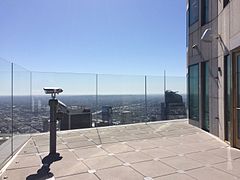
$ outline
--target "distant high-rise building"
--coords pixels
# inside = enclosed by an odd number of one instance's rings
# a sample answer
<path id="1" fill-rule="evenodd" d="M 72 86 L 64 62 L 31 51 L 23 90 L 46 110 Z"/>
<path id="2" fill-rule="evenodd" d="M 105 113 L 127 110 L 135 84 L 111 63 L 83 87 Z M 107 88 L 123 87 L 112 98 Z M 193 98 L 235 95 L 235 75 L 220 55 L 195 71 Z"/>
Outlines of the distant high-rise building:
<path id="1" fill-rule="evenodd" d="M 59 115 L 60 125 L 60 130 L 78 129 L 84 128 L 88 128 L 92 127 L 92 115 L 90 109 L 72 110 L 70 108 L 69 113 L 65 114 L 61 114 Z"/>
<path id="2" fill-rule="evenodd" d="M 170 91 L 166 90 L 168 91 L 165 91 L 165 102 L 163 103 L 161 103 L 161 110 L 162 120 L 166 120 L 177 119 L 186 118 L 186 107 L 184 102 L 183 101 L 182 96 L 176 93 L 177 92 Z"/>
<path id="3" fill-rule="evenodd" d="M 113 116 L 112 106 L 103 106 L 102 109 L 102 118 L 103 122 L 104 122 L 110 126 L 111 124 L 112 126 L 112 114 Z"/>
<path id="4" fill-rule="evenodd" d="M 132 123 L 131 112 L 131 111 L 124 110 L 126 111 L 122 111 L 121 114 L 121 124 L 127 124 Z"/>
<path id="5" fill-rule="evenodd" d="M 48 132 L 49 130 L 49 119 L 44 119 L 42 123 L 43 123 L 43 132 Z"/>

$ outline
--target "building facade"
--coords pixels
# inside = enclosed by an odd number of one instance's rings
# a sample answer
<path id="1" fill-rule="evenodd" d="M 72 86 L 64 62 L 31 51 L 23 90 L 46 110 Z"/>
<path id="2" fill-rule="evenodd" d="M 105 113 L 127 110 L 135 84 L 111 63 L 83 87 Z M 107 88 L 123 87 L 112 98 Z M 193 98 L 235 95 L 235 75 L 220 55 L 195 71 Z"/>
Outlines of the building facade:
<path id="1" fill-rule="evenodd" d="M 92 114 L 90 110 L 91 109 L 81 109 L 73 110 L 69 109 L 67 114 L 63 114 L 59 115 L 60 117 L 58 118 L 60 122 L 60 130 L 81 129 L 84 128 L 91 128 L 92 126 Z"/>
<path id="2" fill-rule="evenodd" d="M 230 143 L 234 147 L 240 148 L 240 20 L 240 0 L 187 0 L 187 45 L 188 85 L 188 98 L 189 120 L 190 124 L 197 126 L 213 134 Z"/>

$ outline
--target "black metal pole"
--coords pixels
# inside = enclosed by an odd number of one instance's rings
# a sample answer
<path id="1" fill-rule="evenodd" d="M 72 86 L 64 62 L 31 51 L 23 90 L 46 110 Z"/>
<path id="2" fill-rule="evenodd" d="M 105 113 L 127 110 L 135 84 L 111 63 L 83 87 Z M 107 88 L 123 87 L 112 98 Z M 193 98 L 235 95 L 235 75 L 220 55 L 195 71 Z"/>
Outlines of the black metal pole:
<path id="1" fill-rule="evenodd" d="M 58 100 L 56 99 L 51 99 L 49 100 L 50 112 L 50 154 L 56 154 L 56 128 L 57 116 L 57 112 Z"/>

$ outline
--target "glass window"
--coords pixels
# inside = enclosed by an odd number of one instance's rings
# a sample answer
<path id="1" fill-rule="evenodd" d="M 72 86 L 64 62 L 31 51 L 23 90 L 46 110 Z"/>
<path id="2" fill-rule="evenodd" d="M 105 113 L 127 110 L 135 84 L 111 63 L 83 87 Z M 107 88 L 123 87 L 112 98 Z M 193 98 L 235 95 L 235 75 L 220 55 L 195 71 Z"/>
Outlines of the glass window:
<path id="1" fill-rule="evenodd" d="M 202 106 L 203 114 L 202 112 L 203 117 L 203 121 L 202 125 L 203 124 L 202 128 L 207 131 L 209 131 L 209 64 L 208 62 L 204 62 L 202 67 L 203 67 L 202 71 L 203 75 L 202 84 L 203 92 L 202 90 L 203 94 L 202 99 L 203 101 Z"/>
<path id="2" fill-rule="evenodd" d="M 225 140 L 229 141 L 230 139 L 231 130 L 230 132 L 231 112 L 231 86 L 231 72 L 232 74 L 231 68 L 231 64 L 230 55 L 228 55 L 224 57 L 224 72 L 225 88 L 224 93 L 225 91 L 225 97 L 224 95 L 225 101 Z"/>
<path id="3" fill-rule="evenodd" d="M 209 19 L 209 0 L 202 0 L 201 3 L 201 25 L 206 25 L 204 24 L 208 23 Z"/>
<path id="4" fill-rule="evenodd" d="M 188 98 L 189 119 L 198 121 L 199 119 L 199 65 L 197 64 L 195 65 L 189 66 L 188 84 Z"/>
<path id="5" fill-rule="evenodd" d="M 240 138 L 240 108 L 239 110 L 240 104 L 240 55 L 238 55 L 237 58 L 237 133 L 239 140 Z"/>
<path id="6" fill-rule="evenodd" d="M 195 23 L 199 20 L 199 0 L 189 0 L 189 24 L 190 26 Z"/>

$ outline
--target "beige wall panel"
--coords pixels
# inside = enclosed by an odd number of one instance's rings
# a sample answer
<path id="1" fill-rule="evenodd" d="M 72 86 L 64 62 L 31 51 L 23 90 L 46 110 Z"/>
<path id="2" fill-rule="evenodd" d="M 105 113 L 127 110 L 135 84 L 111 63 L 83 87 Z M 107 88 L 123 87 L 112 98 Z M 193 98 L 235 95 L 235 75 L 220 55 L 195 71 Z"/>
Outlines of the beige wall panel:
<path id="1" fill-rule="evenodd" d="M 210 110 L 209 114 L 210 124 L 210 132 L 217 136 L 218 136 L 219 130 L 219 119 L 218 108 L 215 107 L 218 107 L 218 90 L 219 84 L 218 79 L 215 78 L 218 76 L 218 69 L 217 71 L 218 64 L 218 60 L 216 59 L 214 59 L 210 61 L 210 71 L 209 88 L 209 103 Z"/>
<path id="2" fill-rule="evenodd" d="M 218 96 L 219 100 L 218 101 L 219 117 L 219 136 L 223 141 L 224 139 L 224 73 L 223 75 L 224 71 L 224 58 L 223 56 L 219 58 L 218 59 L 218 67 L 220 67 L 221 71 L 222 72 L 218 72 L 219 85 L 218 86 Z"/>
<path id="3" fill-rule="evenodd" d="M 229 45 L 230 27 L 230 16 L 229 9 L 230 11 L 230 6 L 226 6 L 225 8 L 220 15 L 218 19 L 218 34 L 220 35 L 221 39 L 218 40 L 218 56 L 223 56 L 227 54 L 229 54 Z"/>

